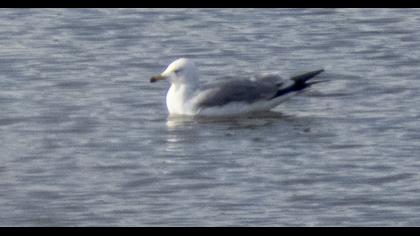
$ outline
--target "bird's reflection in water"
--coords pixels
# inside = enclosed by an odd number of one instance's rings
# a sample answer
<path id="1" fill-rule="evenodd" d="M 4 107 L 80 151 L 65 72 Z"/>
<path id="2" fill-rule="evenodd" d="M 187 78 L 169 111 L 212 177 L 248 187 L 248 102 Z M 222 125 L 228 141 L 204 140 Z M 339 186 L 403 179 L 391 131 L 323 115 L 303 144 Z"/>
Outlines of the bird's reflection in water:
<path id="1" fill-rule="evenodd" d="M 180 116 L 170 116 L 167 120 L 166 146 L 165 150 L 176 156 L 186 156 L 195 154 L 202 155 L 201 151 L 211 149 L 223 145 L 223 140 L 235 140 L 238 142 L 249 140 L 264 140 L 268 137 L 276 137 L 280 139 L 289 135 L 309 133 L 315 121 L 310 117 L 286 114 L 284 113 L 271 111 L 269 112 L 263 112 L 256 114 L 250 114 L 233 117 L 202 117 Z"/>
<path id="2" fill-rule="evenodd" d="M 268 111 L 269 112 L 254 113 L 238 116 L 207 117 L 203 116 L 199 116 L 195 117 L 191 116 L 169 116 L 166 123 L 168 130 L 173 130 L 179 128 L 191 128 L 197 125 L 207 125 L 211 124 L 224 126 L 227 128 L 256 128 L 262 126 L 266 126 L 272 124 L 277 121 L 282 121 L 293 120 L 293 116 L 284 114 L 280 112 Z"/>

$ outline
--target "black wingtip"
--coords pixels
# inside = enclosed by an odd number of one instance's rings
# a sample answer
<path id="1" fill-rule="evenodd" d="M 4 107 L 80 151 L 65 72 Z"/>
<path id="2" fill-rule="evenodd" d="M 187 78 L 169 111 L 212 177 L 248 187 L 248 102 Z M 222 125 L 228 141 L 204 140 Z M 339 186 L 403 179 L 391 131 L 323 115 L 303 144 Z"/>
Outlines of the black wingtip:
<path id="1" fill-rule="evenodd" d="M 323 72 L 324 70 L 325 69 L 321 69 L 319 70 L 318 70 L 310 72 L 300 75 L 292 77 L 291 80 L 295 81 L 295 83 L 299 83 L 303 84 L 304 83 L 310 79 Z"/>
<path id="2" fill-rule="evenodd" d="M 325 70 L 323 69 L 322 69 L 314 71 L 310 72 L 301 75 L 295 76 L 291 78 L 295 83 L 289 87 L 278 90 L 276 94 L 272 97 L 272 99 L 289 93 L 292 92 L 296 92 L 304 90 L 306 88 L 310 87 L 311 85 L 327 81 L 325 80 L 306 82 L 310 79 L 323 72 Z"/>

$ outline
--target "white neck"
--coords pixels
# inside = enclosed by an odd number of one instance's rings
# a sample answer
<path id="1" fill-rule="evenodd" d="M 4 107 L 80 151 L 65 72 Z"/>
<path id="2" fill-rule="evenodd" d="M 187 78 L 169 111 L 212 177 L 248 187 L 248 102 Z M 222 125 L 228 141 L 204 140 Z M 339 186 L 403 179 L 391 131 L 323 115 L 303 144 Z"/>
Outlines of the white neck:
<path id="1" fill-rule="evenodd" d="M 193 113 L 192 105 L 190 101 L 194 95 L 198 87 L 197 83 L 188 84 L 182 83 L 172 83 L 168 91 L 166 98 L 167 107 L 170 114 L 187 115 Z"/>

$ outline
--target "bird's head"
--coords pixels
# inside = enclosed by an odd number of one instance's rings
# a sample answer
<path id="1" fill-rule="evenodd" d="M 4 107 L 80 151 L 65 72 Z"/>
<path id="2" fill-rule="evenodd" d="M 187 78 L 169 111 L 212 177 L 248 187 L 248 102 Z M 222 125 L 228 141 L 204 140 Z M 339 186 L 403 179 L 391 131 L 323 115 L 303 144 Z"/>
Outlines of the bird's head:
<path id="1" fill-rule="evenodd" d="M 179 83 L 196 83 L 198 80 L 198 72 L 194 62 L 189 59 L 185 58 L 179 58 L 170 64 L 161 74 L 154 76 L 150 79 L 151 84 L 160 80 L 167 80 L 172 83 L 178 84 Z"/>

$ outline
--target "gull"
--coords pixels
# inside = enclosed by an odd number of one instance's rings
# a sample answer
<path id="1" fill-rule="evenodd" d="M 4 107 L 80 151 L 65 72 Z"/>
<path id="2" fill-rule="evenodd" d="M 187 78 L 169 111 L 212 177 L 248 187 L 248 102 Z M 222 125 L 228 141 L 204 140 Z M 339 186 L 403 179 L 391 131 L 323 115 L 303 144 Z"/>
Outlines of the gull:
<path id="1" fill-rule="evenodd" d="M 231 79 L 216 83 L 202 85 L 199 80 L 199 76 L 197 68 L 191 59 L 183 58 L 179 58 L 171 63 L 161 74 L 152 77 L 149 82 L 153 83 L 162 80 L 168 80 L 171 84 L 166 96 L 166 104 L 170 116 L 182 115 L 193 116 L 230 116 L 268 111 L 274 108 L 294 95 L 303 91 L 312 85 L 324 81 L 308 81 L 325 70 L 322 69 L 292 77 L 289 79 L 283 79 L 279 76 L 275 74 L 269 74 L 254 76 L 248 79 Z"/>

